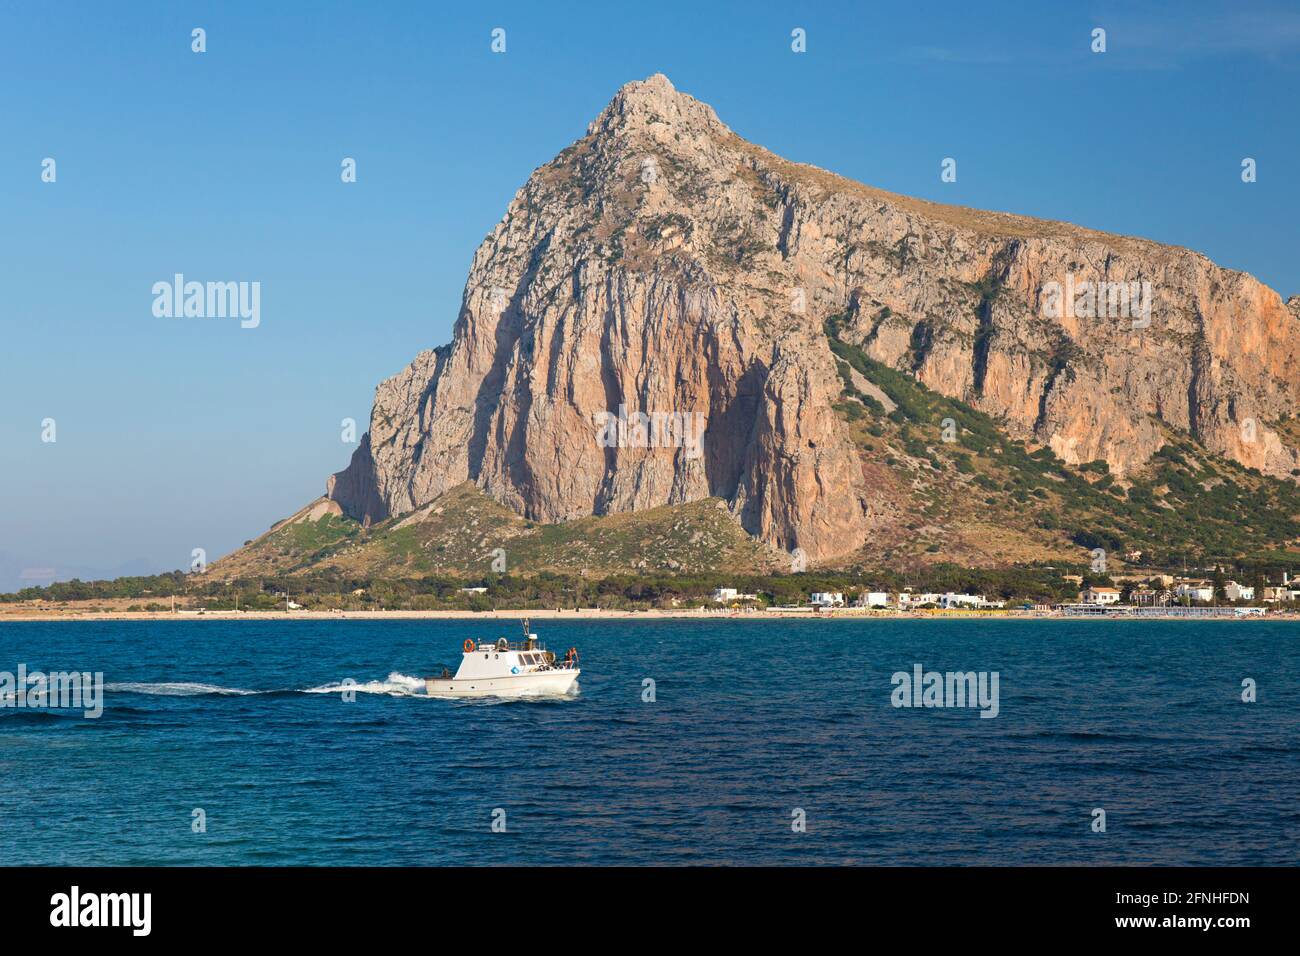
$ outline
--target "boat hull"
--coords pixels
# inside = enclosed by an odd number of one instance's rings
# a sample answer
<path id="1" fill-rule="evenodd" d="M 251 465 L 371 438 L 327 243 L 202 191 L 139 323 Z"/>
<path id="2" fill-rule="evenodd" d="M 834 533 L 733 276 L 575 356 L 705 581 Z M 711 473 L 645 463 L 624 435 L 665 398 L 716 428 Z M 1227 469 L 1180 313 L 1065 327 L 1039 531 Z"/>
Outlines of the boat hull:
<path id="1" fill-rule="evenodd" d="M 581 670 L 575 668 L 499 676 L 461 679 L 451 678 L 426 678 L 426 692 L 429 696 L 458 698 L 467 697 L 499 697 L 563 695 L 570 693 L 576 682 Z"/>

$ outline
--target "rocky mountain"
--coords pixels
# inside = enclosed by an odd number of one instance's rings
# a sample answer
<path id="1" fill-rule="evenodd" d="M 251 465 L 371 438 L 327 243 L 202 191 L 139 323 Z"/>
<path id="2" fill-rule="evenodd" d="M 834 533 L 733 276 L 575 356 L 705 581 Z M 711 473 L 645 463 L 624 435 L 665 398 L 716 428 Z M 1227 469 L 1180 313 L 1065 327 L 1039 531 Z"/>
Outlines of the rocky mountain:
<path id="1" fill-rule="evenodd" d="M 1138 475 L 1168 441 L 1188 439 L 1212 455 L 1286 479 L 1300 464 L 1292 416 L 1300 396 L 1300 298 L 1289 302 L 1248 275 L 1219 267 L 1192 251 L 1054 222 L 948 206 L 890 194 L 772 154 L 736 136 L 709 108 L 658 75 L 624 86 L 578 141 L 532 175 L 474 255 L 451 344 L 427 351 L 377 389 L 370 427 L 347 469 L 329 478 L 326 496 L 362 526 L 412 514 L 467 482 L 526 521 L 552 524 L 715 499 L 762 545 L 825 563 L 855 554 L 907 506 L 881 492 L 892 480 L 884 449 L 865 446 L 844 406 L 846 390 L 881 414 L 894 405 L 856 369 L 874 362 L 986 416 L 1015 441 L 1046 447 L 1067 466 L 1098 462 L 1114 478 Z M 839 344 L 865 357 L 851 369 L 832 349 L 828 319 Z"/>

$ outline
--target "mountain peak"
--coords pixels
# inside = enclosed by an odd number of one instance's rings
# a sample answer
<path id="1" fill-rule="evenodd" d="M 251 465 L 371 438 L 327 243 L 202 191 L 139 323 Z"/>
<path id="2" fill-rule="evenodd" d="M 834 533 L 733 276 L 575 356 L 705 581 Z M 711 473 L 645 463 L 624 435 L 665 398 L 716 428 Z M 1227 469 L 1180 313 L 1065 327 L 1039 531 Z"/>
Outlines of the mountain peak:
<path id="1" fill-rule="evenodd" d="M 645 79 L 628 82 L 619 89 L 606 107 L 588 128 L 588 135 L 616 133 L 621 130 L 644 129 L 654 125 L 662 125 L 677 131 L 700 133 L 722 133 L 728 131 L 711 107 L 689 95 L 678 91 L 666 75 L 656 72 Z"/>
<path id="2" fill-rule="evenodd" d="M 621 90 L 650 90 L 660 94 L 674 94 L 676 90 L 668 77 L 662 73 L 656 73 L 640 81 L 631 81 L 623 86 Z"/>

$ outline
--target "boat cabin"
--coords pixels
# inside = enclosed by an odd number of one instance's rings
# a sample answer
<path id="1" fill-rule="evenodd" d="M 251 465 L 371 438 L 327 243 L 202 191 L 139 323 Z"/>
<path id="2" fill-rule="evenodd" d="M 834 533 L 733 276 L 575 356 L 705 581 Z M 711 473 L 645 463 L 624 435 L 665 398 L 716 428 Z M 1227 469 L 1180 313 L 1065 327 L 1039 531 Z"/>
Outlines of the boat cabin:
<path id="1" fill-rule="evenodd" d="M 466 640 L 463 650 L 463 660 L 456 674 L 455 680 L 478 679 L 513 676 L 529 673 L 576 667 L 576 653 L 572 651 L 562 660 L 557 661 L 556 655 L 545 648 L 533 633 L 527 633 L 525 640 L 512 642 L 502 638 L 495 642 Z"/>

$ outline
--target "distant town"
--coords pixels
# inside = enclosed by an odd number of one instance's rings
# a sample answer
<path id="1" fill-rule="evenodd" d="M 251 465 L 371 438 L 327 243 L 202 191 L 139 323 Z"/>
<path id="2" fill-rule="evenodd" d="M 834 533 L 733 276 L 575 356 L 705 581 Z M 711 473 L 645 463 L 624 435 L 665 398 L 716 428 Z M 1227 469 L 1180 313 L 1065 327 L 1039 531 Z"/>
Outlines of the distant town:
<path id="1" fill-rule="evenodd" d="M 766 605 L 765 610 L 788 612 L 805 610 L 813 613 L 853 610 L 904 612 L 1012 610 L 1072 616 L 1143 616 L 1218 617 L 1263 616 L 1271 609 L 1284 610 L 1300 599 L 1300 582 L 1292 582 L 1290 573 L 1282 573 L 1280 583 L 1258 587 L 1237 582 L 1159 574 L 1143 580 L 1123 582 L 1121 586 L 1091 584 L 1080 588 L 1075 602 L 1013 604 L 975 593 L 947 592 L 864 590 L 858 592 L 812 591 L 803 605 Z M 711 595 L 714 605 L 732 609 L 756 609 L 760 604 L 760 595 L 718 586 Z M 1066 575 L 1082 585 L 1083 575 Z"/>
<path id="2" fill-rule="evenodd" d="M 1034 566 L 990 570 L 947 566 L 910 569 L 860 569 L 780 575 L 709 574 L 615 575 L 601 578 L 548 574 L 532 576 L 489 575 L 477 580 L 439 576 L 405 579 L 311 576 L 304 579 L 287 576 L 224 581 L 199 573 L 172 572 L 141 578 L 59 583 L 0 596 L 0 620 L 112 617 L 148 619 L 203 616 L 276 617 L 399 615 L 466 617 L 502 613 L 763 617 L 926 616 L 1243 618 L 1300 614 L 1300 581 L 1284 568 L 1226 568 L 1217 564 L 1192 570 Z"/>

